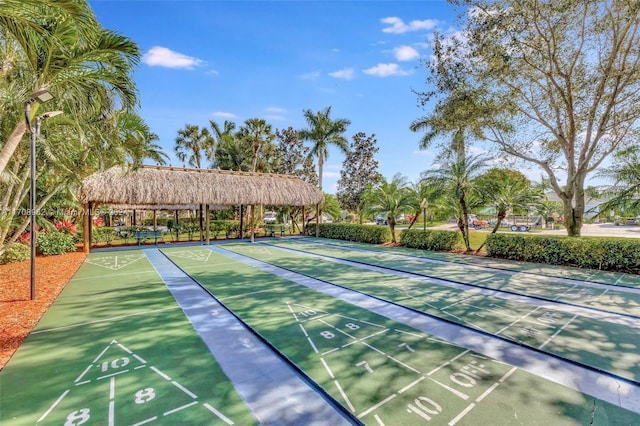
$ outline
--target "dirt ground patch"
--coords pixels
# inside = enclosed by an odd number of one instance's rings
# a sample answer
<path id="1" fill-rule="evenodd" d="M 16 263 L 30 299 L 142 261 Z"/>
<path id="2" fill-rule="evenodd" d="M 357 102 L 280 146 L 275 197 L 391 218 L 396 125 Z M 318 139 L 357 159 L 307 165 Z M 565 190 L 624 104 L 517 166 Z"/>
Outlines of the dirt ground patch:
<path id="1" fill-rule="evenodd" d="M 78 269 L 86 257 L 85 253 L 78 252 L 46 257 L 40 256 L 36 258 L 36 300 L 30 300 L 30 261 L 26 261 L 0 265 L 0 370 L 5 366 L 14 353 L 36 325 L 40 319 Z"/>

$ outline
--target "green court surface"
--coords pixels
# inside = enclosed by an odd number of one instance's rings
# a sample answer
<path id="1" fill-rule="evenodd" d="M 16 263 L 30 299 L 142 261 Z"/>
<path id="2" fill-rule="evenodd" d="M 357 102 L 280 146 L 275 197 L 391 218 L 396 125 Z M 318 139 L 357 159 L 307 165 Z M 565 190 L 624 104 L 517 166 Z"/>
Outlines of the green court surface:
<path id="1" fill-rule="evenodd" d="M 283 240 L 269 243 L 274 245 L 307 251 L 315 253 L 429 276 L 517 294 L 528 295 L 548 300 L 558 301 L 615 313 L 640 317 L 640 293 L 631 291 L 622 287 L 640 286 L 640 276 L 633 275 L 602 272 L 598 273 L 600 282 L 608 281 L 608 288 L 601 288 L 585 285 L 579 280 L 561 280 L 559 276 L 551 276 L 552 271 L 562 271 L 555 268 L 550 269 L 542 276 L 534 271 L 543 267 L 514 263 L 514 269 L 507 270 L 510 264 L 505 261 L 496 266 L 496 260 L 483 258 L 474 260 L 472 265 L 468 263 L 453 262 L 443 259 L 452 255 L 433 253 L 433 258 L 429 257 L 432 253 L 416 250 L 392 248 L 388 251 L 382 252 L 374 246 L 357 246 L 329 244 L 311 244 L 306 240 Z M 474 256 L 457 256 L 463 259 Z M 429 261 L 431 258 L 440 262 Z M 402 254 L 396 257 L 393 253 Z"/>
<path id="2" fill-rule="evenodd" d="M 503 424 L 560 425 L 611 424 L 626 425 L 640 422 L 639 415 L 457 346 L 317 291 L 234 260 L 206 248 L 191 247 L 162 249 L 165 254 L 326 390 L 364 423 L 374 425 L 454 424 L 467 425 Z M 324 268 L 335 269 L 336 264 L 324 264 L 316 269 L 317 259 L 292 255 L 292 263 L 321 274 Z M 247 244 L 224 245 L 238 252 L 262 252 L 267 257 L 283 251 Z M 353 270 L 363 283 L 368 280 L 367 274 Z"/>
<path id="3" fill-rule="evenodd" d="M 494 258 L 429 251 L 402 247 L 389 247 L 339 240 L 305 237 L 306 241 L 338 246 L 346 248 L 363 249 L 389 254 L 393 253 L 460 264 L 461 265 L 487 267 L 524 272 L 545 276 L 570 279 L 580 281 L 582 280 L 633 288 L 640 288 L 640 276 L 633 274 L 596 270 L 546 264 L 523 262 Z"/>
<path id="4" fill-rule="evenodd" d="M 638 329 L 627 325 L 568 313 L 560 310 L 533 306 L 492 296 L 478 294 L 477 290 L 466 290 L 448 287 L 423 280 L 402 277 L 388 273 L 367 270 L 357 266 L 340 264 L 303 253 L 282 250 L 273 245 L 229 244 L 223 248 L 299 273 L 352 289 L 494 335 L 532 347 L 635 382 L 640 382 L 640 333 Z M 276 244 L 346 258 L 356 257 L 363 260 L 367 253 L 359 252 L 352 254 L 338 248 L 324 247 L 299 241 L 285 241 Z M 372 253 L 368 262 L 391 262 L 380 254 Z M 484 278 L 474 273 L 472 277 Z"/>
<path id="5" fill-rule="evenodd" d="M 0 374 L 0 425 L 86 425 L 154 424 L 167 425 L 186 424 L 201 425 L 256 424 L 254 419 L 149 262 L 143 252 L 134 251 L 91 254 L 41 321 Z"/>

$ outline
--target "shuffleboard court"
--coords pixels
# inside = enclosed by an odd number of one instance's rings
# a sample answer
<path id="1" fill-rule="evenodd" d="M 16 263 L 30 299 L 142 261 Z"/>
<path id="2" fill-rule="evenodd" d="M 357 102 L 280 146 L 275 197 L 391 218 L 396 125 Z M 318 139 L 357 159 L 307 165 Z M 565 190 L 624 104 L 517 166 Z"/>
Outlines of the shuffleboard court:
<path id="1" fill-rule="evenodd" d="M 37 326 L 0 374 L 0 425 L 95 425 L 148 424 L 152 425 L 203 424 L 212 425 L 255 424 L 255 420 L 176 303 L 142 251 L 134 251 L 91 254 Z"/>
<path id="2" fill-rule="evenodd" d="M 287 247 L 362 263 L 390 268 L 397 270 L 510 293 L 537 297 L 541 299 L 565 303 L 577 306 L 582 306 L 609 312 L 640 317 L 640 288 L 633 288 L 616 284 L 624 278 L 627 283 L 636 282 L 640 285 L 640 277 L 627 274 L 600 273 L 600 278 L 608 277 L 615 284 L 606 284 L 588 281 L 584 279 L 570 279 L 523 271 L 520 264 L 514 263 L 514 270 L 509 270 L 507 262 L 502 262 L 500 268 L 495 268 L 493 259 L 486 260 L 487 265 L 480 265 L 485 259 L 476 260 L 473 265 L 430 258 L 416 250 L 402 249 L 402 254 L 394 247 L 389 252 L 377 250 L 374 246 L 365 247 L 361 245 L 355 246 L 336 244 L 332 240 L 329 244 L 305 239 L 291 239 L 270 242 L 271 245 Z"/>
<path id="3" fill-rule="evenodd" d="M 548 307 L 541 307 L 481 294 L 476 291 L 449 287 L 422 279 L 402 277 L 389 273 L 364 269 L 360 264 L 336 263 L 335 259 L 325 259 L 311 253 L 294 252 L 270 245 L 260 244 L 253 245 L 231 244 L 223 247 L 228 250 L 337 285 L 352 289 L 456 323 L 519 343 L 589 367 L 599 371 L 604 371 L 635 383 L 640 383 L 640 329 L 623 323 L 615 323 L 569 313 Z M 297 246 L 305 244 L 296 241 Z M 310 250 L 317 249 L 313 245 Z"/>
<path id="4" fill-rule="evenodd" d="M 386 253 L 392 253 L 414 257 L 421 257 L 431 260 L 438 260 L 449 263 L 464 265 L 486 267 L 511 271 L 525 272 L 531 274 L 581 281 L 586 281 L 623 287 L 640 288 L 640 278 L 636 275 L 627 273 L 588 269 L 566 266 L 515 261 L 496 258 L 472 256 L 461 256 L 457 254 L 438 252 L 402 247 L 386 247 L 348 241 L 309 237 L 304 237 L 306 241 L 328 244 L 357 250 L 363 248 L 369 251 L 374 251 Z"/>
<path id="5" fill-rule="evenodd" d="M 210 249 L 197 247 L 163 249 L 164 253 L 226 306 L 325 389 L 366 424 L 380 425 L 435 424 L 572 424 L 628 424 L 640 421 L 637 414 L 525 372 L 509 365 L 438 339 L 430 335 L 296 283 L 236 261 L 217 252 L 210 256 L 193 256 L 188 253 L 198 253 Z M 264 247 L 247 244 L 233 244 L 234 249 L 242 248 L 267 251 Z M 315 263 L 315 259 L 305 258 L 306 262 Z"/>

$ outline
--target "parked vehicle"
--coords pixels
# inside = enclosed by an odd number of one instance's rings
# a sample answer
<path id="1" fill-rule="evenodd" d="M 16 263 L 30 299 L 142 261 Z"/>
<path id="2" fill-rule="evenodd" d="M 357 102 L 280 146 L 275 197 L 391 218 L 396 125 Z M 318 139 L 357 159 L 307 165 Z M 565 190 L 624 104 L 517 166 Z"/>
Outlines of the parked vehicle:
<path id="1" fill-rule="evenodd" d="M 638 225 L 640 218 L 640 216 L 635 217 L 624 217 L 616 216 L 616 217 L 614 221 L 614 225 L 618 226 L 623 225 Z"/>
<path id="2" fill-rule="evenodd" d="M 277 221 L 277 214 L 274 212 L 265 212 L 264 216 L 263 217 L 263 221 L 265 224 L 272 223 L 276 223 Z"/>
<path id="3" fill-rule="evenodd" d="M 474 214 L 469 214 L 468 217 L 469 226 L 471 226 L 475 229 L 480 229 L 485 228 L 489 225 L 488 221 L 480 219 Z"/>

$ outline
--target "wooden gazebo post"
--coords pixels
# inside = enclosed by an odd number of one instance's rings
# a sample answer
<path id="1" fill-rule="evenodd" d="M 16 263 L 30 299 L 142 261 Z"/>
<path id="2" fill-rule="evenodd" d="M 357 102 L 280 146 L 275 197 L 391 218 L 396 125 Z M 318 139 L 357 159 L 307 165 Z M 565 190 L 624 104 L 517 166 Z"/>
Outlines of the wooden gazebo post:
<path id="1" fill-rule="evenodd" d="M 91 241 L 91 229 L 92 203 L 88 202 L 83 205 L 83 249 L 84 253 L 90 253 L 91 249 L 90 243 Z"/>
<path id="2" fill-rule="evenodd" d="M 255 225 L 254 227 L 255 221 L 255 214 L 256 206 L 252 204 L 251 209 L 250 228 L 251 228 L 250 237 L 250 238 L 251 243 L 255 243 L 254 238 Z"/>
<path id="3" fill-rule="evenodd" d="M 209 205 L 205 203 L 204 207 L 205 221 L 204 220 L 205 230 L 205 244 L 208 245 L 210 244 L 210 216 Z"/>

